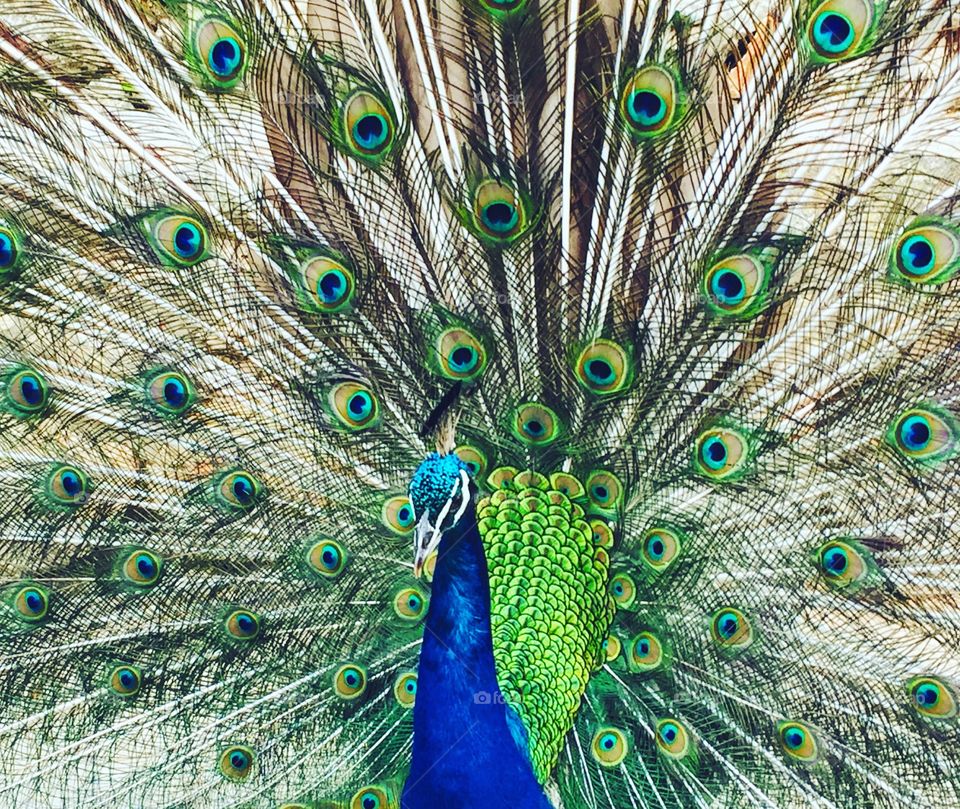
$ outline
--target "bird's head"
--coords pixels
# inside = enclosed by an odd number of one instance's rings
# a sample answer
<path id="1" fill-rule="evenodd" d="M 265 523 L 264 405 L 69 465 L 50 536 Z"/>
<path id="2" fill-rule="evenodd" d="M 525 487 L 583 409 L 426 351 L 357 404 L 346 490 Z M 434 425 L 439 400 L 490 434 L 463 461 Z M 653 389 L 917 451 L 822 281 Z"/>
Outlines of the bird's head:
<path id="1" fill-rule="evenodd" d="M 456 454 L 431 453 L 419 466 L 410 483 L 409 496 L 417 520 L 415 539 L 414 574 L 419 578 L 428 555 L 439 546 L 443 533 L 457 525 L 472 505 L 473 487 L 465 463 Z"/>

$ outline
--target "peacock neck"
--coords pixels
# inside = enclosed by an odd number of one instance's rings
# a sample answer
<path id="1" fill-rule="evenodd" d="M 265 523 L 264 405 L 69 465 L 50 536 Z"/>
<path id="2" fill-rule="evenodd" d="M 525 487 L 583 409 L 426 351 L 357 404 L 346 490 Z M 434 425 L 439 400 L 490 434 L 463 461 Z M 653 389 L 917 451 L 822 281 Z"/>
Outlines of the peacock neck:
<path id="1" fill-rule="evenodd" d="M 402 809 L 469 809 L 477 808 L 551 809 L 530 767 L 522 725 L 515 712 L 503 700 L 497 682 L 490 622 L 490 597 L 486 559 L 473 508 L 468 510 L 457 526 L 445 533 L 439 548 L 418 671 L 418 684 L 414 715 L 414 735 L 411 768 L 404 791 Z"/>

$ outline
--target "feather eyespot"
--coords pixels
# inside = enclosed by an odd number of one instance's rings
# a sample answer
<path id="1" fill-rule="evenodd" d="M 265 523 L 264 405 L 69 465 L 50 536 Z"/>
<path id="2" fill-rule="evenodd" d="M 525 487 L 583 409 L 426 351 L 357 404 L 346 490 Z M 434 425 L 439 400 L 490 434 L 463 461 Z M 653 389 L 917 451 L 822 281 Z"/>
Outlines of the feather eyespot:
<path id="1" fill-rule="evenodd" d="M 90 488 L 90 483 L 85 473 L 77 467 L 69 465 L 61 465 L 52 470 L 47 479 L 46 487 L 49 496 L 56 505 L 75 507 L 84 503 L 88 499 Z"/>
<path id="2" fill-rule="evenodd" d="M 0 225 L 0 276 L 10 276 L 18 265 L 21 251 L 20 244 L 20 239 L 17 233 L 11 229 Z"/>
<path id="3" fill-rule="evenodd" d="M 22 587 L 15 592 L 13 599 L 13 605 L 20 620 L 29 623 L 36 623 L 42 621 L 47 615 L 49 607 L 49 594 L 46 588 L 33 584 Z"/>
<path id="4" fill-rule="evenodd" d="M 314 572 L 325 578 L 336 579 L 342 573 L 346 563 L 346 553 L 339 543 L 329 539 L 325 539 L 314 543 L 309 549 L 307 555 L 307 563 Z"/>
<path id="5" fill-rule="evenodd" d="M 641 541 L 641 552 L 643 561 L 654 573 L 660 573 L 668 569 L 679 557 L 682 547 L 682 540 L 678 532 L 666 527 L 656 527 L 648 530 L 644 535 Z"/>
<path id="6" fill-rule="evenodd" d="M 623 495 L 623 485 L 619 478 L 611 472 L 603 471 L 594 471 L 588 477 L 584 485 L 586 493 L 592 507 L 597 511 L 609 514 L 615 512 L 621 504 Z"/>
<path id="7" fill-rule="evenodd" d="M 352 431 L 356 431 L 370 428 L 378 424 L 380 412 L 378 399 L 370 388 L 358 382 L 344 382 L 336 385 L 332 388 L 328 396 L 328 401 L 334 415 L 342 426 Z"/>
<path id="8" fill-rule="evenodd" d="M 171 213 L 162 213 L 142 218 L 141 225 L 148 242 L 160 261 L 168 266 L 185 268 L 194 266 L 207 256 L 208 235 L 205 226 L 196 218 L 185 214 Z"/>
<path id="9" fill-rule="evenodd" d="M 472 194 L 471 217 L 473 229 L 479 234 L 501 244 L 509 244 L 527 230 L 529 223 L 529 204 L 524 195 L 510 184 L 496 180 L 485 180 L 476 187 Z"/>
<path id="10" fill-rule="evenodd" d="M 381 511 L 381 519 L 384 526 L 397 535 L 407 535 L 415 528 L 415 516 L 413 507 L 408 497 L 400 495 L 386 499 Z"/>
<path id="11" fill-rule="evenodd" d="M 254 640 L 260 634 L 261 628 L 260 618 L 253 612 L 239 608 L 229 613 L 224 622 L 224 628 L 227 634 L 233 639 L 246 642 Z"/>
<path id="12" fill-rule="evenodd" d="M 127 665 L 121 665 L 112 670 L 109 677 L 109 686 L 112 691 L 118 695 L 124 697 L 131 697 L 136 695 L 140 691 L 142 683 L 142 675 L 139 669 L 133 666 Z"/>
<path id="13" fill-rule="evenodd" d="M 371 161 L 380 161 L 388 155 L 395 141 L 396 129 L 394 117 L 383 100 L 369 90 L 358 90 L 344 102 L 342 115 L 343 123 L 343 137 L 350 153 L 357 157 Z"/>
<path id="14" fill-rule="evenodd" d="M 560 423 L 556 414 L 552 409 L 540 404 L 528 402 L 520 405 L 515 409 L 511 426 L 514 436 L 523 444 L 534 447 L 547 445 L 556 440 L 560 432 Z"/>
<path id="15" fill-rule="evenodd" d="M 755 314 L 764 305 L 764 294 L 768 285 L 768 270 L 762 261 L 749 254 L 744 253 L 731 255 L 713 264 L 705 274 L 703 280 L 703 293 L 710 309 L 717 315 L 727 317 L 747 317 Z"/>
<path id="16" fill-rule="evenodd" d="M 626 350 L 618 344 L 608 340 L 598 339 L 581 351 L 574 366 L 576 379 L 585 389 L 599 396 L 605 396 L 619 393 L 627 387 L 631 378 L 630 359 Z"/>
<path id="17" fill-rule="evenodd" d="M 197 25 L 193 39 L 196 58 L 201 67 L 204 77 L 213 89 L 227 90 L 233 87 L 243 78 L 247 65 L 247 50 L 243 39 L 230 24 L 221 18 L 208 18 Z"/>
<path id="18" fill-rule="evenodd" d="M 628 665 L 631 670 L 638 673 L 648 673 L 656 671 L 663 667 L 665 658 L 664 648 L 659 638 L 654 632 L 647 630 L 640 633 L 631 640 L 629 647 Z"/>
<path id="19" fill-rule="evenodd" d="M 678 118 L 680 94 L 677 79 L 663 67 L 652 65 L 640 69 L 626 84 L 621 95 L 620 108 L 620 115 L 631 133 L 637 138 L 651 138 L 666 132 Z"/>
<path id="20" fill-rule="evenodd" d="M 164 415 L 176 416 L 184 413 L 192 406 L 195 396 L 192 385 L 184 375 L 173 371 L 163 371 L 150 376 L 146 381 L 146 391 L 148 399 L 155 409 Z"/>
<path id="21" fill-rule="evenodd" d="M 625 733 L 618 728 L 600 728 L 594 735 L 591 746 L 591 750 L 594 760 L 604 767 L 616 767 L 625 759 L 629 749 L 627 738 Z"/>
<path id="22" fill-rule="evenodd" d="M 405 708 L 409 708 L 414 705 L 417 689 L 417 674 L 408 672 L 400 675 L 397 679 L 394 685 L 394 694 L 395 698 L 400 705 Z"/>
<path id="23" fill-rule="evenodd" d="M 738 431 L 727 428 L 712 428 L 700 434 L 695 443 L 694 462 L 695 469 L 699 474 L 717 481 L 738 477 L 743 471 L 748 458 L 748 446 L 746 438 Z"/>
<path id="24" fill-rule="evenodd" d="M 950 688 L 940 679 L 932 677 L 918 677 L 911 681 L 907 688 L 912 706 L 921 714 L 926 717 L 937 720 L 949 719 L 955 717 L 958 712 L 957 700 Z"/>
<path id="25" fill-rule="evenodd" d="M 743 651 L 753 643 L 755 638 L 752 623 L 741 610 L 731 607 L 727 607 L 716 610 L 711 621 L 711 635 L 717 646 L 725 651 L 734 653 Z"/>
<path id="26" fill-rule="evenodd" d="M 810 17 L 806 33 L 806 40 L 814 55 L 821 61 L 833 62 L 847 58 L 857 53 L 874 23 L 874 15 L 873 5 L 865 0 L 827 0 L 816 7 Z"/>
<path id="27" fill-rule="evenodd" d="M 673 718 L 665 718 L 658 721 L 655 731 L 655 739 L 657 747 L 661 754 L 675 761 L 687 760 L 693 752 L 694 747 L 692 738 L 686 727 L 680 720 Z"/>
<path id="28" fill-rule="evenodd" d="M 126 582 L 140 588 L 146 588 L 156 584 L 160 577 L 162 569 L 162 562 L 155 554 L 145 548 L 140 548 L 128 553 L 124 559 L 121 567 L 122 575 Z"/>
<path id="29" fill-rule="evenodd" d="M 326 254 L 314 254 L 305 259 L 300 265 L 299 276 L 306 298 L 305 303 L 312 311 L 322 314 L 329 314 L 345 310 L 350 304 L 354 296 L 356 285 L 354 272 L 345 259 Z"/>
<path id="30" fill-rule="evenodd" d="M 470 475 L 477 480 L 481 480 L 486 473 L 489 462 L 486 453 L 478 447 L 471 445 L 462 445 L 455 448 L 454 452 L 465 464 Z"/>
<path id="31" fill-rule="evenodd" d="M 519 9 L 526 3 L 526 0 L 480 0 L 481 5 L 494 16 L 506 16 Z"/>
<path id="32" fill-rule="evenodd" d="M 395 594 L 393 601 L 393 608 L 396 615 L 405 621 L 416 622 L 422 618 L 426 610 L 426 601 L 422 592 L 415 588 L 404 588 Z"/>
<path id="33" fill-rule="evenodd" d="M 438 337 L 435 347 L 437 368 L 442 376 L 452 380 L 471 381 L 479 377 L 486 368 L 487 352 L 478 338 L 465 328 L 457 327 L 446 330 Z"/>
<path id="34" fill-rule="evenodd" d="M 350 803 L 350 809 L 388 809 L 390 802 L 390 797 L 385 789 L 379 786 L 373 785 L 369 785 L 356 792 Z"/>
<path id="35" fill-rule="evenodd" d="M 636 585 L 633 579 L 627 573 L 620 573 L 612 578 L 609 585 L 609 592 L 618 608 L 628 608 L 632 606 L 636 599 L 637 591 Z"/>
<path id="36" fill-rule="evenodd" d="M 221 505 L 232 511 L 248 511 L 258 504 L 264 494 L 263 486 L 255 476 L 243 470 L 234 470 L 221 475 L 215 489 L 217 498 Z"/>
<path id="37" fill-rule="evenodd" d="M 833 587 L 854 591 L 864 584 L 872 568 L 867 553 L 848 541 L 840 540 L 831 540 L 820 547 L 816 554 L 817 564 L 827 583 Z"/>
<path id="38" fill-rule="evenodd" d="M 793 760 L 807 765 L 815 763 L 820 758 L 820 750 L 817 736 L 810 727 L 802 723 L 794 721 L 785 721 L 777 723 L 777 735 L 782 751 Z"/>
<path id="39" fill-rule="evenodd" d="M 349 664 L 341 667 L 334 676 L 334 689 L 337 696 L 345 700 L 353 700 L 359 698 L 366 690 L 367 681 L 365 672 L 358 666 Z"/>
<path id="40" fill-rule="evenodd" d="M 944 283 L 954 276 L 960 264 L 960 232 L 945 223 L 924 223 L 920 222 L 906 229 L 895 243 L 890 256 L 889 275 L 892 280 L 923 285 L 936 285 Z"/>
<path id="41" fill-rule="evenodd" d="M 615 543 L 615 536 L 614 531 L 610 524 L 603 519 L 593 518 L 588 521 L 592 534 L 592 541 L 595 546 L 606 549 L 612 549 Z"/>
<path id="42" fill-rule="evenodd" d="M 222 774 L 230 780 L 237 781 L 245 780 L 250 775 L 255 759 L 255 754 L 251 748 L 239 745 L 232 745 L 222 751 L 219 761 L 219 767 Z"/>
<path id="43" fill-rule="evenodd" d="M 49 402 L 50 390 L 43 376 L 34 370 L 27 368 L 20 368 L 7 376 L 4 391 L 8 410 L 19 418 L 26 418 L 40 414 L 45 410 Z"/>
<path id="44" fill-rule="evenodd" d="M 888 441 L 904 458 L 926 464 L 934 464 L 954 455 L 957 447 L 958 426 L 955 417 L 947 411 L 940 408 L 915 407 L 907 410 L 896 418 L 888 431 Z"/>
<path id="45" fill-rule="evenodd" d="M 610 634 L 604 641 L 602 645 L 606 662 L 611 662 L 619 657 L 622 650 L 622 645 L 619 639 L 616 635 Z"/>
<path id="46" fill-rule="evenodd" d="M 584 485 L 575 475 L 565 472 L 555 472 L 550 475 L 550 486 L 555 490 L 561 493 L 571 500 L 577 500 L 583 498 L 586 493 Z"/>

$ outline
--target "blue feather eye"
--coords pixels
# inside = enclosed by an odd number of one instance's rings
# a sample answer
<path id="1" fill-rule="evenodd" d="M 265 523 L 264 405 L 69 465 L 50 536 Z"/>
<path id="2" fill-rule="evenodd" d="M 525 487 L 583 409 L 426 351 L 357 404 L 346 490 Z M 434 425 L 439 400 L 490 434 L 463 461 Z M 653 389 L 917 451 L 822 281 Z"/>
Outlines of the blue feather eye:
<path id="1" fill-rule="evenodd" d="M 634 672 L 648 674 L 664 668 L 666 657 L 664 647 L 656 633 L 649 630 L 645 630 L 634 637 L 629 644 L 629 653 L 627 658 L 628 666 Z"/>
<path id="2" fill-rule="evenodd" d="M 251 509 L 262 499 L 264 492 L 262 485 L 253 475 L 243 470 L 234 470 L 221 475 L 216 485 L 215 490 L 218 501 L 229 510 L 238 511 L 246 511 Z"/>
<path id="3" fill-rule="evenodd" d="M 475 380 L 483 373 L 487 364 L 487 350 L 476 335 L 464 327 L 455 327 L 443 331 L 436 340 L 434 349 L 435 356 L 430 363 L 444 378 L 465 382 Z"/>
<path id="4" fill-rule="evenodd" d="M 37 372 L 31 369 L 21 367 L 6 375 L 4 386 L 4 398 L 7 410 L 20 419 L 38 415 L 44 411 L 49 403 L 50 391 L 44 378 Z"/>
<path id="5" fill-rule="evenodd" d="M 366 689 L 367 681 L 365 671 L 357 665 L 347 664 L 340 668 L 334 675 L 334 690 L 338 697 L 345 700 L 354 700 L 362 696 Z"/>
<path id="6" fill-rule="evenodd" d="M 409 534 L 415 528 L 415 518 L 413 506 L 406 496 L 398 495 L 387 499 L 381 510 L 381 521 L 392 532 L 401 536 Z"/>
<path id="7" fill-rule="evenodd" d="M 823 544 L 816 552 L 816 562 L 826 581 L 830 586 L 846 590 L 851 593 L 855 592 L 866 584 L 874 570 L 875 565 L 866 550 L 851 541 L 838 539 Z"/>
<path id="8" fill-rule="evenodd" d="M 312 311 L 324 314 L 339 312 L 347 308 L 353 299 L 356 283 L 354 273 L 344 258 L 325 254 L 312 254 L 301 263 L 299 273 L 305 305 Z"/>
<path id="9" fill-rule="evenodd" d="M 744 471 L 748 456 L 748 445 L 745 437 L 737 431 L 726 428 L 715 428 L 704 431 L 695 442 L 694 464 L 697 472 L 704 476 L 717 481 L 738 477 Z"/>
<path id="10" fill-rule="evenodd" d="M 229 613 L 224 622 L 224 628 L 228 636 L 233 639 L 246 642 L 254 640 L 259 634 L 261 629 L 260 618 L 254 613 L 248 610 L 238 609 Z"/>
<path id="11" fill-rule="evenodd" d="M 664 527 L 657 527 L 648 530 L 641 541 L 642 558 L 646 565 L 655 573 L 659 573 L 668 569 L 678 559 L 682 546 L 681 536 L 677 531 Z"/>
<path id="12" fill-rule="evenodd" d="M 415 588 L 404 588 L 395 594 L 393 601 L 393 608 L 396 615 L 405 621 L 416 622 L 422 618 L 426 611 L 426 601 L 423 593 Z"/>
<path id="13" fill-rule="evenodd" d="M 489 463 L 486 454 L 478 447 L 470 445 L 462 445 L 455 448 L 454 452 L 464 464 L 470 475 L 476 479 L 481 479 L 485 475 Z"/>
<path id="14" fill-rule="evenodd" d="M 220 18 L 208 18 L 197 25 L 193 38 L 194 56 L 207 83 L 213 90 L 226 90 L 235 86 L 244 75 L 247 64 L 246 47 L 244 41 L 232 25 Z"/>
<path id="15" fill-rule="evenodd" d="M 364 89 L 356 92 L 344 102 L 342 110 L 342 138 L 347 151 L 356 157 L 369 162 L 380 162 L 388 156 L 395 142 L 396 126 L 394 117 L 384 101 L 372 91 Z"/>
<path id="16" fill-rule="evenodd" d="M 307 551 L 307 563 L 314 572 L 325 578 L 336 579 L 342 573 L 346 563 L 346 553 L 340 544 L 330 539 L 324 539 L 313 544 Z"/>
<path id="17" fill-rule="evenodd" d="M 887 433 L 887 441 L 907 459 L 927 464 L 934 464 L 955 455 L 957 447 L 958 426 L 954 415 L 942 408 L 928 407 L 915 407 L 904 412 L 896 418 Z"/>
<path id="18" fill-rule="evenodd" d="M 37 623 L 43 620 L 47 615 L 49 607 L 49 594 L 46 588 L 33 584 L 20 587 L 14 592 L 12 602 L 17 617 L 22 621 L 29 624 Z"/>
<path id="19" fill-rule="evenodd" d="M 162 562 L 156 555 L 147 549 L 140 548 L 128 553 L 122 558 L 121 571 L 126 582 L 141 588 L 146 588 L 156 584 L 159 579 L 162 568 Z"/>
<path id="20" fill-rule="evenodd" d="M 334 386 L 329 393 L 327 400 L 333 414 L 342 426 L 352 431 L 368 429 L 377 425 L 380 415 L 379 402 L 371 389 L 359 382 L 343 382 Z"/>
<path id="21" fill-rule="evenodd" d="M 820 756 L 819 744 L 815 733 L 806 725 L 799 722 L 785 721 L 777 724 L 777 736 L 782 750 L 787 756 L 795 761 L 808 765 L 816 762 Z"/>
<path id="22" fill-rule="evenodd" d="M 519 405 L 514 411 L 511 428 L 515 437 L 522 443 L 529 446 L 545 446 L 556 440 L 560 432 L 560 420 L 552 409 L 540 404 L 529 402 Z"/>
<path id="23" fill-rule="evenodd" d="M 633 605 L 636 599 L 637 591 L 636 585 L 633 579 L 627 573 L 621 573 L 614 576 L 611 580 L 609 586 L 609 591 L 617 607 L 628 609 Z"/>
<path id="24" fill-rule="evenodd" d="M 523 197 L 512 185 L 496 180 L 486 180 L 478 185 L 473 192 L 472 210 L 474 227 L 480 233 L 499 243 L 509 243 L 525 231 L 528 225 L 528 216 L 527 203 Z"/>
<path id="25" fill-rule="evenodd" d="M 668 759 L 693 765 L 696 761 L 696 748 L 691 735 L 684 724 L 679 719 L 667 717 L 658 721 L 655 731 L 655 739 L 658 751 Z"/>
<path id="26" fill-rule="evenodd" d="M 598 339 L 581 351 L 574 365 L 574 371 L 577 381 L 587 390 L 599 396 L 605 396 L 615 394 L 624 390 L 631 380 L 631 369 L 629 356 L 626 350 L 618 344 L 608 340 Z"/>
<path id="27" fill-rule="evenodd" d="M 20 255 L 20 245 L 18 235 L 12 230 L 6 227 L 0 226 L 0 276 L 7 275 L 11 275 L 18 263 Z"/>
<path id="28" fill-rule="evenodd" d="M 226 778 L 236 781 L 244 780 L 249 776 L 255 760 L 255 753 L 247 746 L 233 745 L 223 750 L 220 756 L 219 765 L 221 772 Z"/>
<path id="29" fill-rule="evenodd" d="M 729 652 L 739 652 L 744 650 L 754 642 L 754 634 L 751 622 L 741 610 L 731 607 L 725 607 L 715 612 L 711 621 L 711 632 L 714 642 L 722 649 Z"/>
<path id="30" fill-rule="evenodd" d="M 827 0 L 817 7 L 810 16 L 806 34 L 806 41 L 814 56 L 820 61 L 837 61 L 855 55 L 862 45 L 874 22 L 874 14 L 873 5 L 865 0 Z"/>
<path id="31" fill-rule="evenodd" d="M 591 752 L 594 758 L 602 767 L 614 767 L 620 764 L 625 758 L 629 749 L 626 733 L 617 728 L 609 728 L 602 728 L 595 733 L 591 746 Z"/>
<path id="32" fill-rule="evenodd" d="M 350 809 L 389 809 L 390 803 L 390 796 L 384 788 L 374 785 L 370 785 L 362 788 L 354 795 L 350 803 Z"/>
<path id="33" fill-rule="evenodd" d="M 623 491 L 623 484 L 617 476 L 607 471 L 599 470 L 590 473 L 584 485 L 590 503 L 596 511 L 610 515 L 614 514 L 622 503 Z"/>
<path id="34" fill-rule="evenodd" d="M 122 697 L 131 697 L 136 695 L 140 690 L 142 682 L 142 676 L 140 670 L 133 666 L 127 665 L 123 665 L 115 668 L 111 671 L 109 678 L 109 686 L 113 692 Z"/>
<path id="35" fill-rule="evenodd" d="M 183 414 L 192 406 L 195 396 L 193 388 L 188 379 L 182 374 L 171 371 L 161 371 L 146 378 L 146 392 L 148 400 L 160 414 L 174 416 Z"/>
<path id="36" fill-rule="evenodd" d="M 741 253 L 728 256 L 713 264 L 705 274 L 703 280 L 703 293 L 710 309 L 719 316 L 744 318 L 755 315 L 764 305 L 769 273 L 768 268 L 761 260 L 747 253 Z"/>
<path id="37" fill-rule="evenodd" d="M 908 684 L 907 689 L 913 707 L 922 715 L 935 720 L 951 719 L 957 715 L 958 709 L 956 698 L 946 683 L 935 677 L 920 677 L 914 679 Z"/>
<path id="38" fill-rule="evenodd" d="M 193 266 L 205 258 L 207 253 L 207 231 L 203 224 L 197 219 L 189 215 L 177 213 L 161 213 L 142 218 L 141 226 L 149 244 L 159 259 L 168 266 L 185 268 Z"/>
<path id="39" fill-rule="evenodd" d="M 400 705 L 405 708 L 410 708 L 414 706 L 417 690 L 417 674 L 410 672 L 400 674 L 394 684 L 394 694 L 395 698 Z"/>
<path id="40" fill-rule="evenodd" d="M 78 506 L 85 502 L 89 493 L 90 485 L 86 476 L 79 468 L 68 465 L 62 465 L 55 468 L 47 478 L 46 489 L 48 495 L 55 504 L 63 506 Z"/>
<path id="41" fill-rule="evenodd" d="M 946 223 L 918 222 L 904 231 L 894 245 L 889 261 L 889 275 L 892 280 L 924 285 L 936 285 L 944 283 L 954 276 L 960 264 L 960 235 L 955 228 Z"/>
<path id="42" fill-rule="evenodd" d="M 680 96 L 677 79 L 667 70 L 659 66 L 649 66 L 639 70 L 627 83 L 621 95 L 620 114 L 629 131 L 637 138 L 649 138 L 665 133 L 678 118 Z"/>

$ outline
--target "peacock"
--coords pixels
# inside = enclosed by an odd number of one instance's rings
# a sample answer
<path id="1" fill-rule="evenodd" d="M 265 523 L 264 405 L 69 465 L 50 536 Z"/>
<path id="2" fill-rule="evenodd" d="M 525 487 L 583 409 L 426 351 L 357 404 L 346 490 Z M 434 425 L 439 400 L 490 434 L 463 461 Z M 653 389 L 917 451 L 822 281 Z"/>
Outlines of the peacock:
<path id="1" fill-rule="evenodd" d="M 945 0 L 6 0 L 0 6 L 0 808 L 38 809 L 673 809 L 960 808 L 960 6 Z"/>

